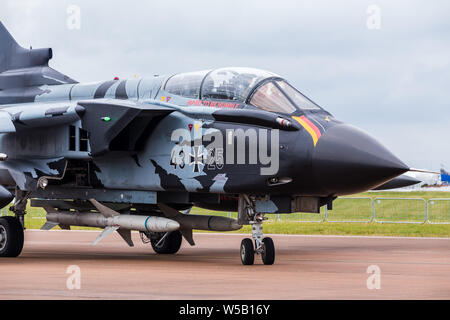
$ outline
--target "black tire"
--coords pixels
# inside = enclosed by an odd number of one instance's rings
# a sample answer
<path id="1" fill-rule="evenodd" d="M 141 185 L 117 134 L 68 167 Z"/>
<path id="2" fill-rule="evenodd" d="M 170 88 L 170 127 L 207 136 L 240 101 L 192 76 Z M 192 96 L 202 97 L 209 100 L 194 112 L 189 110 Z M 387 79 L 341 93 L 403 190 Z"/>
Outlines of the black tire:
<path id="1" fill-rule="evenodd" d="M 241 243 L 240 252 L 241 260 L 243 265 L 253 265 L 254 263 L 254 256 L 255 254 L 254 250 L 253 241 L 248 238 L 244 238 Z"/>
<path id="2" fill-rule="evenodd" d="M 261 255 L 263 263 L 266 265 L 270 265 L 274 264 L 275 258 L 275 249 L 273 240 L 269 237 L 267 237 L 262 240 L 263 246 L 263 251 Z"/>
<path id="3" fill-rule="evenodd" d="M 163 241 L 157 246 L 158 243 L 161 238 L 157 239 L 151 239 L 151 244 L 154 251 L 159 254 L 173 254 L 177 253 L 181 246 L 182 240 L 182 236 L 181 232 L 177 231 L 172 231 L 174 232 L 169 232 Z M 161 234 L 164 235 L 164 233 Z"/>
<path id="4" fill-rule="evenodd" d="M 0 233 L 2 234 L 0 242 L 0 257 L 15 257 L 19 256 L 23 248 L 24 240 L 24 233 L 22 225 L 18 219 L 11 216 L 7 216 L 0 218 Z"/>

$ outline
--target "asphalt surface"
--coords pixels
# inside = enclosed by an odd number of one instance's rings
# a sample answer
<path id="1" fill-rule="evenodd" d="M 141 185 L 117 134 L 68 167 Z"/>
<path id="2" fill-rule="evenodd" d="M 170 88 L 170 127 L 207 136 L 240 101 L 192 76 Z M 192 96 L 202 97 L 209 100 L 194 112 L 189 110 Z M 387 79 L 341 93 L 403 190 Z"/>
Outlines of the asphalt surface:
<path id="1" fill-rule="evenodd" d="M 92 248 L 91 243 L 99 233 L 86 231 L 47 231 L 27 230 L 25 234 L 25 248 L 20 258 L 0 258 L 0 299 L 230 299 L 450 299 L 450 239 L 317 236 L 294 236 L 272 235 L 276 248 L 276 263 L 271 266 L 263 265 L 259 256 L 255 260 L 255 266 L 242 266 L 239 257 L 239 244 L 246 235 L 230 234 L 195 234 L 196 247 L 191 247 L 184 241 L 179 253 L 171 256 L 154 254 L 149 244 L 141 243 L 138 233 L 133 233 L 135 247 L 131 248 L 115 233 Z M 66 273 L 71 265 L 78 265 L 80 273 L 79 282 L 75 279 L 76 273 Z M 80 283 L 80 289 L 68 289 L 67 282 L 70 287 Z M 379 275 L 367 273 L 368 267 L 371 272 L 379 270 Z M 367 281 L 370 276 L 369 285 L 374 289 L 368 289 Z"/>

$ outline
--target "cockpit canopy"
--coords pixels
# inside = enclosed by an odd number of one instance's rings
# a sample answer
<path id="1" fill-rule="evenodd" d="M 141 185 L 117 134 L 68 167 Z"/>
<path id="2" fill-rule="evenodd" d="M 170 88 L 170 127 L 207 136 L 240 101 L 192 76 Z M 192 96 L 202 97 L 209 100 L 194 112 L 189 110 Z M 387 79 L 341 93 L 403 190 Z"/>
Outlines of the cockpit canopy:
<path id="1" fill-rule="evenodd" d="M 192 99 L 213 100 L 229 100 L 249 104 L 255 107 L 268 111 L 291 114 L 298 110 L 321 110 L 321 108 L 289 84 L 279 76 L 273 73 L 263 70 L 248 68 L 219 68 L 221 69 L 199 71 L 195 72 L 177 74 L 169 78 L 165 83 L 164 90 L 172 94 Z"/>

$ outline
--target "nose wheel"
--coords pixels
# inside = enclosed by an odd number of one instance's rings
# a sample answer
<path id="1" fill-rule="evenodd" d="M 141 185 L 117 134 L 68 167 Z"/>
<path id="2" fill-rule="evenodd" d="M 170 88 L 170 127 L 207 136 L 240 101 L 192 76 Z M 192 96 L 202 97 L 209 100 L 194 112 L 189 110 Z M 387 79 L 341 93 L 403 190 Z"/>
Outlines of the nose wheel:
<path id="1" fill-rule="evenodd" d="M 248 238 L 243 239 L 241 243 L 240 253 L 241 259 L 243 265 L 254 265 L 254 260 L 255 254 L 259 254 L 260 252 L 263 264 L 270 265 L 274 264 L 275 258 L 275 251 L 273 239 L 269 237 L 265 237 L 262 242 L 262 246 L 259 252 L 255 250 L 252 240 Z"/>
<path id="2" fill-rule="evenodd" d="M 263 245 L 262 243 L 263 249 L 261 255 L 263 263 L 266 265 L 270 265 L 274 264 L 275 260 L 275 249 L 273 240 L 269 237 L 267 237 L 263 239 Z"/>
<path id="3" fill-rule="evenodd" d="M 241 243 L 240 252 L 241 260 L 243 265 L 252 265 L 254 264 L 254 260 L 255 252 L 252 240 L 248 238 L 244 238 Z"/>
<path id="4" fill-rule="evenodd" d="M 268 265 L 274 264 L 275 260 L 275 250 L 274 243 L 271 237 L 267 237 L 263 238 L 262 226 L 262 222 L 265 220 L 262 214 L 256 214 L 254 220 L 249 222 L 252 226 L 252 232 L 253 242 L 251 238 L 246 238 L 242 240 L 240 250 L 241 261 L 243 265 L 253 265 L 255 255 L 261 255 L 262 260 L 263 264 Z"/>

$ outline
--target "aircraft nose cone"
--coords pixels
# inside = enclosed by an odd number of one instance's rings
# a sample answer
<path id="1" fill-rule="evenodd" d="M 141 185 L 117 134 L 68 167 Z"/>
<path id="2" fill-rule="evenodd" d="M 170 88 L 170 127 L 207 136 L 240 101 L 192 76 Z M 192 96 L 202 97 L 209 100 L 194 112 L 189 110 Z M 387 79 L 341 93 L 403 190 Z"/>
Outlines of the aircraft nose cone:
<path id="1" fill-rule="evenodd" d="M 348 125 L 342 124 L 328 129 L 318 142 L 313 154 L 312 168 L 316 180 L 328 194 L 341 195 L 356 193 L 369 190 L 409 170 L 409 167 L 406 165 L 376 140 L 358 128 Z"/>

